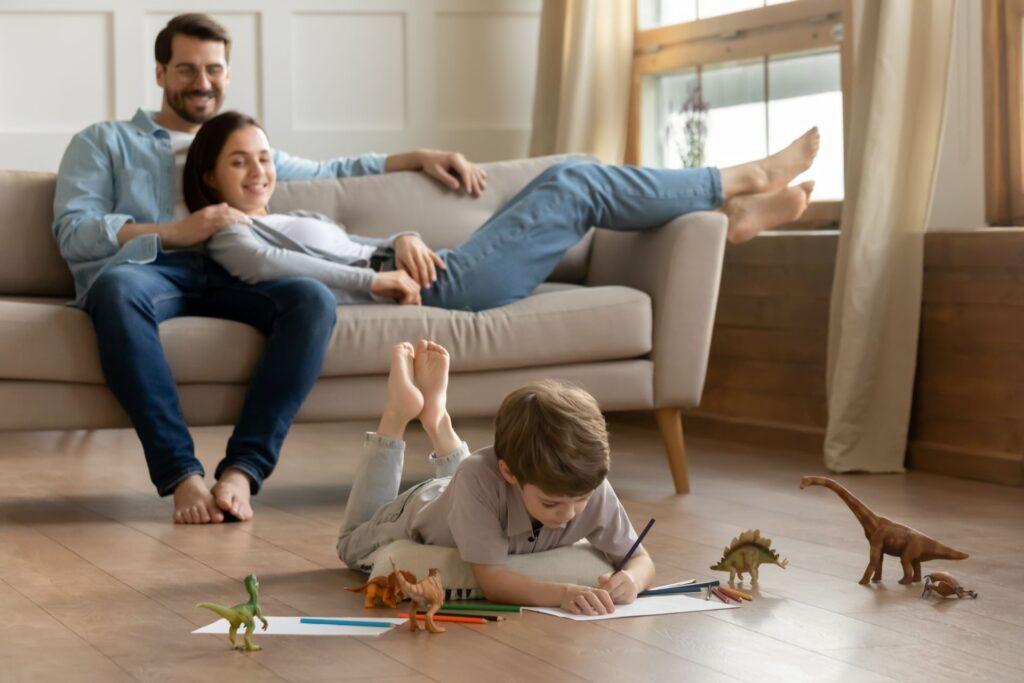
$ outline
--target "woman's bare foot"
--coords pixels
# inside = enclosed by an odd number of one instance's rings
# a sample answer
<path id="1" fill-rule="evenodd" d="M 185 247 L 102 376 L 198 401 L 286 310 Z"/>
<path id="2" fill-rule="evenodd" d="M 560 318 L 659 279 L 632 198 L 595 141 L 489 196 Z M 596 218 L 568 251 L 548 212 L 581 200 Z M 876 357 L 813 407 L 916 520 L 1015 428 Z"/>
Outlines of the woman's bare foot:
<path id="1" fill-rule="evenodd" d="M 388 392 L 380 424 L 377 431 L 379 435 L 391 438 L 402 438 L 407 423 L 421 414 L 424 404 L 424 398 L 414 381 L 414 363 L 415 349 L 411 343 L 403 342 L 393 346 L 391 352 L 391 366 L 388 379 Z"/>
<path id="2" fill-rule="evenodd" d="M 800 217 L 807 208 L 814 185 L 814 181 L 808 181 L 774 192 L 738 196 L 726 203 L 723 209 L 729 219 L 727 239 L 731 242 L 736 243 L 748 241 L 761 232 L 794 221 Z"/>
<path id="3" fill-rule="evenodd" d="M 174 506 L 173 521 L 179 524 L 197 524 L 220 523 L 224 521 L 224 515 L 218 507 L 211 492 L 200 475 L 191 475 L 178 484 L 173 492 Z"/>
<path id="4" fill-rule="evenodd" d="M 726 201 L 742 195 L 773 192 L 785 189 L 794 178 L 810 168 L 820 146 L 820 134 L 817 127 L 813 127 L 782 150 L 763 159 L 720 170 L 721 175 L 723 195 Z"/>
<path id="5" fill-rule="evenodd" d="M 232 515 L 239 521 L 246 521 L 253 518 L 254 514 L 251 504 L 251 481 L 248 475 L 241 470 L 229 467 L 225 469 L 211 491 L 217 505 L 223 511 Z"/>

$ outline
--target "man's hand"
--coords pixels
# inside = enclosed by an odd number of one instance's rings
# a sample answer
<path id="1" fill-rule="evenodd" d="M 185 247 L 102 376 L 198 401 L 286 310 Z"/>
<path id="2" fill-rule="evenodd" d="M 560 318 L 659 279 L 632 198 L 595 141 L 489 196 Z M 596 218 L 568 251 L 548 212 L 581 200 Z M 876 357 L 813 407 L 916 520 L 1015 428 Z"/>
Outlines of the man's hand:
<path id="1" fill-rule="evenodd" d="M 403 235 L 394 240 L 396 264 L 399 268 L 404 270 L 423 288 L 428 288 L 437 279 L 436 268 L 447 269 L 444 261 L 423 242 L 421 238 L 415 235 Z"/>
<path id="2" fill-rule="evenodd" d="M 223 203 L 215 205 L 211 205 L 193 213 L 181 220 L 166 225 L 161 234 L 164 247 L 179 248 L 189 247 L 202 243 L 227 226 L 235 224 L 252 225 L 251 220 L 248 215 Z"/>
<path id="3" fill-rule="evenodd" d="M 415 280 L 404 270 L 400 270 L 381 272 L 377 273 L 373 282 L 371 291 L 376 295 L 394 299 L 401 305 L 421 305 L 420 284 Z"/>
<path id="4" fill-rule="evenodd" d="M 474 163 L 470 162 L 460 153 L 432 150 L 419 150 L 417 154 L 421 170 L 451 189 L 456 190 L 463 188 L 472 196 L 479 196 L 486 188 L 487 173 Z"/>
<path id="5" fill-rule="evenodd" d="M 628 604 L 634 602 L 638 596 L 639 590 L 637 583 L 629 572 L 625 571 L 602 574 L 598 579 L 599 586 L 608 593 L 615 604 Z"/>
<path id="6" fill-rule="evenodd" d="M 562 610 L 575 614 L 594 615 L 600 615 L 613 613 L 615 608 L 612 600 L 608 592 L 602 588 L 593 588 L 579 585 L 567 584 L 564 589 L 563 597 L 560 606 Z"/>

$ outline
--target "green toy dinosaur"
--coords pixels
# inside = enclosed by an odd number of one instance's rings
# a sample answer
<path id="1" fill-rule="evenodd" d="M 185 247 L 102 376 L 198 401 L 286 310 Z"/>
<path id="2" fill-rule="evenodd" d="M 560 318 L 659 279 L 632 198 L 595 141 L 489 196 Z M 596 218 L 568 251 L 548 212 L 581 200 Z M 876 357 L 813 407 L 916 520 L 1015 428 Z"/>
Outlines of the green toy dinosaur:
<path id="1" fill-rule="evenodd" d="M 254 618 L 258 618 L 262 623 L 262 630 L 268 629 L 268 622 L 263 616 L 259 606 L 258 597 L 259 584 L 255 574 L 250 574 L 243 580 L 250 597 L 248 602 L 238 604 L 230 608 L 214 603 L 199 603 L 195 607 L 208 609 L 222 617 L 230 623 L 229 640 L 234 649 L 249 652 L 263 649 L 252 642 L 251 637 L 255 629 L 255 623 Z M 244 644 L 237 643 L 235 637 L 238 630 L 244 623 L 245 631 L 243 636 Z"/>
<path id="2" fill-rule="evenodd" d="M 771 548 L 771 540 L 760 536 L 759 530 L 747 530 L 735 539 L 724 549 L 722 559 L 710 569 L 718 571 L 726 571 L 730 572 L 729 583 L 732 584 L 738 575 L 741 581 L 743 573 L 748 573 L 752 584 L 758 584 L 758 569 L 761 564 L 775 564 L 785 569 L 788 564 L 788 560 L 780 559 L 778 553 Z"/>

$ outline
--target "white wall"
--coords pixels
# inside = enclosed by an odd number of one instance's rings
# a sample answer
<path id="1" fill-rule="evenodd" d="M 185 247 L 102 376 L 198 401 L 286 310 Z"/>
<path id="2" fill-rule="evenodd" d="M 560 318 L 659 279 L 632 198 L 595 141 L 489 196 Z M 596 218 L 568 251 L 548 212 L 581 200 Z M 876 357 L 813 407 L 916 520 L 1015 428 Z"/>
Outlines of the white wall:
<path id="1" fill-rule="evenodd" d="M 130 118 L 138 107 L 159 108 L 161 93 L 154 81 L 153 40 L 170 16 L 187 11 L 207 11 L 229 28 L 233 38 L 230 86 L 224 107 L 252 113 L 263 122 L 274 145 L 295 154 L 318 158 L 369 151 L 394 152 L 425 146 L 458 149 L 478 161 L 526 156 L 531 121 L 541 0 L 296 0 L 285 3 L 268 0 L 218 0 L 214 6 L 151 0 L 0 0 L 0 168 L 54 171 L 72 134 L 97 120 Z"/>
<path id="2" fill-rule="evenodd" d="M 981 3 L 976 0 L 958 0 L 948 84 L 945 127 L 929 226 L 929 230 L 956 229 L 973 229 L 985 226 L 983 77 L 982 70 L 982 26 Z"/>

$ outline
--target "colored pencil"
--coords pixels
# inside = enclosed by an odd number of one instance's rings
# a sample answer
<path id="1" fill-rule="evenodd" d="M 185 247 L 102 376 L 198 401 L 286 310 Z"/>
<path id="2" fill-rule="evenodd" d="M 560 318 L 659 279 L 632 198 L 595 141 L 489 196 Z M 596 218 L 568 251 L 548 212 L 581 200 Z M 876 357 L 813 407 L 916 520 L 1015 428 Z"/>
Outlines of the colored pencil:
<path id="1" fill-rule="evenodd" d="M 301 617 L 299 623 L 310 624 L 350 626 L 389 628 L 395 625 L 389 622 L 367 621 L 352 619 L 339 619 L 317 618 Z"/>
<path id="2" fill-rule="evenodd" d="M 505 621 L 507 617 L 497 615 L 469 612 L 461 613 L 457 611 L 445 612 L 447 611 L 439 611 L 435 615 L 446 616 L 473 617 L 480 618 L 490 621 Z"/>
<path id="3" fill-rule="evenodd" d="M 504 604 L 499 604 L 477 601 L 457 601 L 455 602 L 445 602 L 442 606 L 442 610 L 463 610 L 493 612 L 521 612 L 521 606 Z"/>
<path id="4" fill-rule="evenodd" d="M 436 613 L 432 620 L 439 622 L 473 624 L 486 624 L 487 620 L 481 617 L 459 616 L 443 616 Z M 410 618 L 409 613 L 400 613 L 396 615 L 399 618 Z M 426 619 L 425 614 L 416 614 L 417 620 L 422 621 Z"/>
<path id="5" fill-rule="evenodd" d="M 752 596 L 742 591 L 732 587 L 720 586 L 720 590 L 724 591 L 727 595 L 748 601 L 752 601 Z"/>
<path id="6" fill-rule="evenodd" d="M 629 551 L 625 556 L 618 564 L 615 568 L 613 573 L 619 572 L 631 558 L 651 528 L 656 519 L 651 518 Z"/>
<path id="7" fill-rule="evenodd" d="M 639 597 L 693 593 L 699 593 L 705 589 L 720 586 L 718 579 L 705 582 L 685 584 L 645 590 L 638 594 Z"/>

